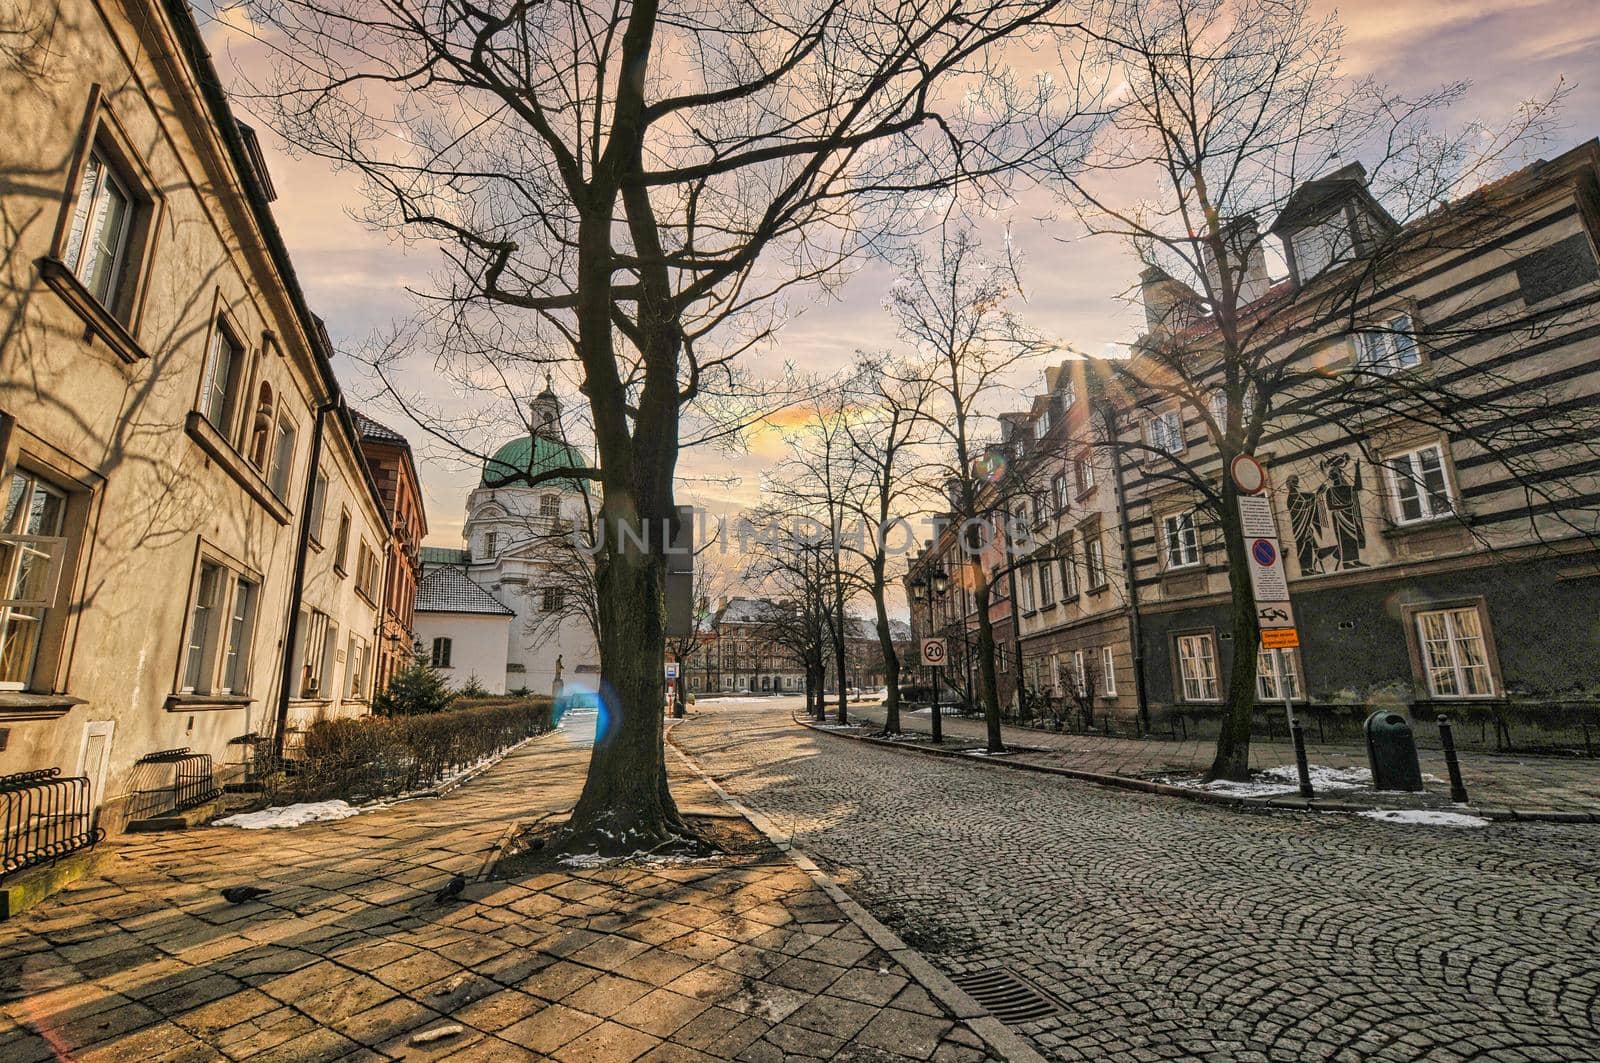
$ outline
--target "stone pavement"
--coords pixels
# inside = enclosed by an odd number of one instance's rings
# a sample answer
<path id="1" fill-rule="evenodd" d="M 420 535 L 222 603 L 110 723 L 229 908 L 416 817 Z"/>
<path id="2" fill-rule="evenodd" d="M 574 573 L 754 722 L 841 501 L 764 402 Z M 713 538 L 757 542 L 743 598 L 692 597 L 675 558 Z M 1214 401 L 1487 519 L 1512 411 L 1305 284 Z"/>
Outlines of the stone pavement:
<path id="1" fill-rule="evenodd" d="M 1015 1027 L 1055 1059 L 1381 1060 L 1600 1060 L 1600 829 L 1585 825 L 1518 823 L 1457 830 L 1378 823 L 1351 815 L 1251 814 L 1033 773 L 998 771 L 957 758 L 922 757 L 806 731 L 789 720 L 793 701 L 706 707 L 672 733 L 726 789 L 779 824 L 862 903 L 950 976 L 1006 968 L 1042 987 L 1061 1002 L 1060 1014 Z"/>
<path id="2" fill-rule="evenodd" d="M 1591 759 L 1461 751 L 1459 757 L 1470 802 L 1473 806 L 1523 809 L 1600 811 L 1600 761 Z M 1202 772 L 1209 766 L 1215 751 L 1215 739 L 1168 740 L 1163 738 L 1141 739 L 1065 733 L 1006 725 L 1003 732 L 1007 744 L 1039 750 L 1019 755 L 1021 760 L 1082 771 L 1141 778 Z M 1364 747 L 1346 744 L 1308 742 L 1308 760 L 1313 764 L 1336 768 L 1365 768 L 1368 762 Z M 1251 769 L 1260 770 L 1294 765 L 1293 747 L 1287 740 L 1267 741 L 1257 736 L 1251 741 Z M 983 720 L 945 716 L 942 721 L 945 743 L 982 744 L 986 740 Z M 1441 752 L 1423 747 L 1418 754 L 1429 789 L 1449 798 L 1448 772 Z M 849 707 L 850 717 L 881 727 L 885 714 L 880 704 L 866 703 Z M 902 713 L 902 730 L 927 733 L 932 726 L 927 713 Z M 1336 800 L 1351 796 L 1351 791 L 1331 791 L 1321 796 Z"/>
<path id="3" fill-rule="evenodd" d="M 588 754 L 586 735 L 565 730 L 536 741 L 447 798 L 412 802 L 338 822 L 277 831 L 207 830 L 124 839 L 111 847 L 100 873 L 0 927 L 0 1057 L 5 1063 L 188 1060 L 314 1061 L 325 1060 L 576 1061 L 983 1060 L 982 1042 L 966 1024 L 953 1021 L 902 968 L 870 942 L 808 875 L 777 854 L 542 874 L 517 882 L 474 881 L 461 904 L 438 906 L 430 896 L 456 871 L 478 878 L 514 827 L 571 808 Z M 677 770 L 674 789 L 685 811 L 728 814 L 706 785 Z M 273 889 L 266 902 L 230 906 L 216 894 L 221 886 L 254 882 Z M 459 1032 L 422 1045 L 413 1039 L 449 1025 Z"/>

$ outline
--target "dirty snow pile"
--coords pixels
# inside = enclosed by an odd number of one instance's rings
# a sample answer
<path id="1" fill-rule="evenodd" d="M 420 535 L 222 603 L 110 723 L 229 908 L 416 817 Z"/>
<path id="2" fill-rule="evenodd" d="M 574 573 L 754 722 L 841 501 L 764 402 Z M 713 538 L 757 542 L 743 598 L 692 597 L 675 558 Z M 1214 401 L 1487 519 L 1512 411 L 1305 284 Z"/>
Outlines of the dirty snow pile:
<path id="1" fill-rule="evenodd" d="M 677 866 L 691 864 L 707 858 L 700 858 L 678 855 L 658 855 L 642 850 L 638 850 L 628 856 L 607 857 L 597 853 L 574 854 L 561 858 L 557 863 L 575 869 L 584 870 L 622 863 L 637 863 L 655 866 Z"/>
<path id="2" fill-rule="evenodd" d="M 1361 817 L 1388 823 L 1427 826 L 1466 828 L 1484 827 L 1490 825 L 1488 819 L 1456 812 L 1433 810 L 1389 810 L 1375 809 L 1356 813 Z"/>
<path id="3" fill-rule="evenodd" d="M 224 826 L 250 830 L 292 828 L 308 823 L 339 820 L 358 815 L 364 809 L 358 809 L 341 800 L 323 801 L 271 807 L 255 812 L 237 814 L 214 821 L 213 826 Z"/>
<path id="4" fill-rule="evenodd" d="M 1298 773 L 1295 765 L 1291 764 L 1261 771 L 1247 783 L 1219 780 L 1209 783 L 1196 781 L 1174 780 L 1173 784 L 1241 798 L 1264 797 L 1298 793 Z M 1308 768 L 1313 789 L 1320 795 L 1332 791 L 1356 789 L 1371 785 L 1370 769 L 1358 767 L 1342 768 L 1313 765 Z"/>

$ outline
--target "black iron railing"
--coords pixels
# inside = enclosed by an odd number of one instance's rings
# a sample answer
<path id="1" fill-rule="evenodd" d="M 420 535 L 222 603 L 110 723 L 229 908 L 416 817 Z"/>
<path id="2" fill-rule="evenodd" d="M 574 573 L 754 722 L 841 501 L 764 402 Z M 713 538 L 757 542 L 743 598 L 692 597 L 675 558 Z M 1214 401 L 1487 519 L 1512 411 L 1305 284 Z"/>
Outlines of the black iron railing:
<path id="1" fill-rule="evenodd" d="M 212 759 L 209 754 L 195 753 L 185 747 L 152 753 L 140 758 L 134 765 L 129 819 L 136 820 L 159 816 L 193 807 L 215 798 L 222 791 L 216 786 Z"/>
<path id="2" fill-rule="evenodd" d="M 0 876 L 51 861 L 72 852 L 90 847 L 103 838 L 104 832 L 97 827 L 90 803 L 91 789 L 89 779 L 82 777 L 60 777 L 58 767 L 0 776 L 0 830 L 4 831 L 0 846 L 4 861 L 0 865 Z"/>

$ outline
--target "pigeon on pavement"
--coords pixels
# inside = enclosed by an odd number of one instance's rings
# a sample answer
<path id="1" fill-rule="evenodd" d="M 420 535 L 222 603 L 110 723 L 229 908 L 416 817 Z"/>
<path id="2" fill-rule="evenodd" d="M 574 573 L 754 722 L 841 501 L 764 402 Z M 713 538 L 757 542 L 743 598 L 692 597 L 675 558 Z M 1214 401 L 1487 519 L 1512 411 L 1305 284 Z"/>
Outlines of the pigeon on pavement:
<path id="1" fill-rule="evenodd" d="M 435 903 L 443 904 L 459 897 L 468 882 L 462 874 L 457 873 L 449 881 L 435 896 Z"/>
<path id="2" fill-rule="evenodd" d="M 221 890 L 221 895 L 232 904 L 241 904 L 258 899 L 269 894 L 272 890 L 250 885 L 228 887 Z"/>

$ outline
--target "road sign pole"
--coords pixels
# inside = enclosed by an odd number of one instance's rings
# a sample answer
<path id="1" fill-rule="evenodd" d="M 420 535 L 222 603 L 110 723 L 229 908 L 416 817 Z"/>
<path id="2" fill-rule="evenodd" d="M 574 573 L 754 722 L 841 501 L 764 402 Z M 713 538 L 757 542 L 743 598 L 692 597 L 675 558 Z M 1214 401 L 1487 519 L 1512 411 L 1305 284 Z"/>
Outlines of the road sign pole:
<path id="1" fill-rule="evenodd" d="M 1298 720 L 1293 705 L 1293 693 L 1288 680 L 1289 673 L 1287 667 L 1288 659 L 1284 648 L 1273 649 L 1278 684 L 1283 697 L 1297 768 L 1299 791 L 1302 797 L 1309 799 L 1314 797 L 1314 789 L 1310 780 L 1308 762 L 1302 726 Z"/>
<path id="2" fill-rule="evenodd" d="M 941 668 L 933 665 L 932 669 L 933 683 L 932 681 L 933 694 L 931 714 L 932 728 L 931 741 L 937 744 L 942 743 L 942 725 L 939 702 L 940 688 L 940 676 Z"/>

